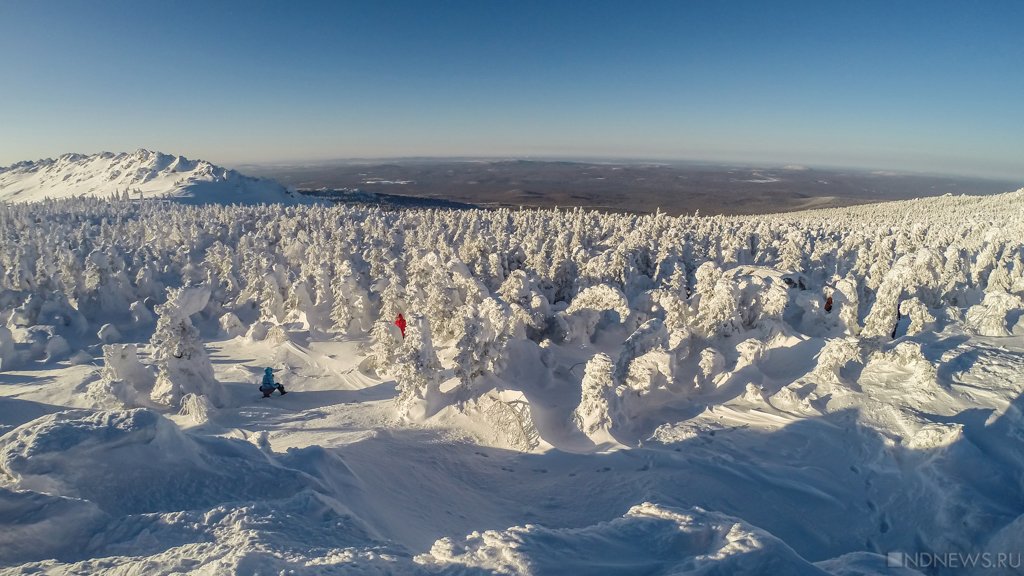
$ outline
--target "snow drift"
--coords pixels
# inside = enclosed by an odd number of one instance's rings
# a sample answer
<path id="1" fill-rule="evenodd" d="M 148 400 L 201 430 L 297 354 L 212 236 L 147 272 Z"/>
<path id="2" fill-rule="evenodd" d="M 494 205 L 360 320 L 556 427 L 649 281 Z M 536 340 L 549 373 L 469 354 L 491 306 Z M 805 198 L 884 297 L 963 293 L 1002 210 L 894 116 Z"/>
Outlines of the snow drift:
<path id="1" fill-rule="evenodd" d="M 12 488 L 91 501 L 107 513 L 119 515 L 212 507 L 223 502 L 285 497 L 314 485 L 303 473 L 278 466 L 254 445 L 243 441 L 197 437 L 183 434 L 177 426 L 155 412 L 143 408 L 126 411 L 100 412 L 63 412 L 42 417 L 0 437 L 0 472 L 10 479 Z"/>
<path id="2" fill-rule="evenodd" d="M 618 573 L 666 574 L 682 575 L 715 573 L 719 574 L 754 575 L 767 574 L 820 575 L 827 574 L 801 558 L 785 544 L 769 534 L 737 519 L 700 509 L 682 510 L 643 503 L 633 507 L 621 518 L 579 529 L 552 529 L 531 525 L 513 527 L 506 530 L 474 533 L 461 540 L 446 538 L 435 543 L 429 553 L 416 557 L 417 562 L 430 566 L 455 566 L 480 569 L 495 574 L 583 574 L 606 573 L 612 565 Z"/>

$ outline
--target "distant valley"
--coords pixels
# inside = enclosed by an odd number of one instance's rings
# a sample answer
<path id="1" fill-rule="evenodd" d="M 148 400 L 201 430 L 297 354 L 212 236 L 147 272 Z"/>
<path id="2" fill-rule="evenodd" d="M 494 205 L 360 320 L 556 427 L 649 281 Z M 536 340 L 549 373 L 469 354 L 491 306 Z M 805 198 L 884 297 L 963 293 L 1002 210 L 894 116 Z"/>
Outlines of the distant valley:
<path id="1" fill-rule="evenodd" d="M 682 163 L 634 163 L 521 160 L 492 160 L 410 159 L 356 162 L 345 161 L 295 165 L 245 165 L 238 167 L 244 173 L 271 178 L 289 187 L 301 189 L 348 189 L 362 192 L 437 199 L 478 206 L 577 207 L 619 212 L 653 212 L 659 209 L 670 214 L 754 214 L 851 205 L 928 196 L 999 193 L 1019 188 L 1024 183 L 968 178 L 844 170 L 810 169 L 799 166 L 764 168 Z"/>

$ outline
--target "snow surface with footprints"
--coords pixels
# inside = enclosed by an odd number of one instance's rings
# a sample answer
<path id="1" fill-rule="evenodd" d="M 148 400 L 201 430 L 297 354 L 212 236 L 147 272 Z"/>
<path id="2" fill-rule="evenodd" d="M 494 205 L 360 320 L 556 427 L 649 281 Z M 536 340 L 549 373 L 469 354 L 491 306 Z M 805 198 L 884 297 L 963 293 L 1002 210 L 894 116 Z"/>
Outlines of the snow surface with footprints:
<path id="1" fill-rule="evenodd" d="M 952 198 L 769 217 L 776 234 L 753 237 L 758 218 L 669 218 L 546 212 L 378 212 L 353 207 L 189 207 L 86 200 L 0 208 L 4 247 L 0 347 L 0 572 L 15 574 L 913 574 L 910 568 L 886 566 L 888 552 L 1008 554 L 1005 566 L 976 568 L 977 574 L 1018 574 L 1024 543 L 1024 324 L 1020 320 L 1023 190 L 994 198 Z M 578 263 L 575 280 L 565 280 L 550 261 L 539 268 L 528 255 L 532 227 L 571 230 L 582 247 L 561 263 Z M 899 218 L 889 250 L 837 250 L 844 226 L 869 239 L 882 212 L 932 214 L 927 230 Z M 940 262 L 966 263 L 956 284 L 902 277 L 936 237 L 951 247 Z M 635 242 L 658 227 L 694 229 L 689 252 Z M 34 213 L 75 236 L 47 262 L 47 237 L 24 218 Z M 462 225 L 481 236 L 482 253 L 459 249 L 471 239 L 460 234 L 447 250 L 418 241 L 454 233 Z M 290 393 L 261 399 L 256 385 L 268 365 Z M 451 282 L 448 314 L 438 313 L 432 269 Z M 744 257 L 701 241 L 740 234 Z M 834 245 L 828 257 L 796 242 L 792 230 Z M 396 308 L 411 316 L 405 343 L 388 326 Z M 890 305 L 895 337 L 871 315 Z M 645 252 L 646 256 L 624 265 L 614 254 Z M 836 309 L 823 311 L 824 289 L 835 295 Z M 486 351 L 472 357 L 460 353 L 468 341 Z M 609 264 L 627 270 L 599 283 Z M 844 275 L 860 283 L 855 294 L 841 282 Z M 79 258 L 81 287 L 69 282 Z M 844 317 L 843 298 L 860 300 Z M 825 275 L 814 272 L 825 260 L 834 268 Z M 244 266 L 265 259 L 250 277 Z"/>

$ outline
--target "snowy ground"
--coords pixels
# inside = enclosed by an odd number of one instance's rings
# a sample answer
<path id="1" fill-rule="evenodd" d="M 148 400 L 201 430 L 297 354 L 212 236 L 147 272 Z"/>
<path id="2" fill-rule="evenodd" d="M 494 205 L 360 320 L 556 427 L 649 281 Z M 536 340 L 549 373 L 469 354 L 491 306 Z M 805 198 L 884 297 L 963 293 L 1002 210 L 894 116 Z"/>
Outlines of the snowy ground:
<path id="1" fill-rule="evenodd" d="M 0 570 L 12 574 L 910 574 L 1016 574 L 1021 572 L 1024 536 L 1024 189 L 990 197 L 947 197 L 838 210 L 737 218 L 607 214 L 578 211 L 382 210 L 373 207 L 304 205 L 206 206 L 86 199 L 0 206 Z M 290 393 L 262 399 L 256 385 L 268 365 Z M 404 339 L 392 322 L 400 311 L 409 319 Z"/>
<path id="2" fill-rule="evenodd" d="M 855 573 L 884 571 L 884 557 L 850 553 L 904 551 L 1017 553 L 1023 545 L 1021 474 L 1024 467 L 1020 393 L 1024 390 L 1024 339 L 966 337 L 954 329 L 924 338 L 923 353 L 938 372 L 934 383 L 916 377 L 898 363 L 872 362 L 847 384 L 828 384 L 806 378 L 822 340 L 788 341 L 753 365 L 729 373 L 715 392 L 663 410 L 660 425 L 640 427 L 624 446 L 590 446 L 564 424 L 576 403 L 548 380 L 524 388 L 533 405 L 547 408 L 534 417 L 550 449 L 526 453 L 510 450 L 470 418 L 449 410 L 420 425 L 404 424 L 394 417 L 395 382 L 359 370 L 359 342 L 308 342 L 300 332 L 284 343 L 250 342 L 241 337 L 207 344 L 218 378 L 230 393 L 227 405 L 198 426 L 190 417 L 150 412 L 97 412 L 82 390 L 100 375 L 97 367 L 60 365 L 4 373 L 0 414 L 5 429 L 30 423 L 0 439 L 0 467 L 11 476 L 0 500 L 2 558 L 12 572 L 205 573 L 433 573 L 477 568 L 504 573 L 735 573 Z M 277 366 L 291 394 L 262 399 L 254 384 L 264 364 Z M 553 373 L 575 378 L 569 350 Z"/>

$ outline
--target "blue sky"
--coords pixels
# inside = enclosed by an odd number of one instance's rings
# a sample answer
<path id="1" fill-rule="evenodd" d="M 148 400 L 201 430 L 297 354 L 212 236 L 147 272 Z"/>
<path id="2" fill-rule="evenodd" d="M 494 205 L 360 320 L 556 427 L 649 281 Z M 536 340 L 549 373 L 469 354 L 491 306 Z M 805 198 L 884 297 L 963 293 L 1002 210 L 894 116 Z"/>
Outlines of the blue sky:
<path id="1" fill-rule="evenodd" d="M 1024 46 L 1020 34 L 1024 1 L 782 1 L 678 0 L 673 2 L 370 0 L 358 2 L 0 1 L 0 165 L 68 152 L 122 151 L 145 147 L 224 163 L 421 155 L 625 157 L 865 167 L 1024 179 Z"/>

